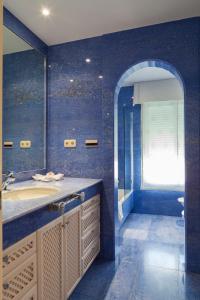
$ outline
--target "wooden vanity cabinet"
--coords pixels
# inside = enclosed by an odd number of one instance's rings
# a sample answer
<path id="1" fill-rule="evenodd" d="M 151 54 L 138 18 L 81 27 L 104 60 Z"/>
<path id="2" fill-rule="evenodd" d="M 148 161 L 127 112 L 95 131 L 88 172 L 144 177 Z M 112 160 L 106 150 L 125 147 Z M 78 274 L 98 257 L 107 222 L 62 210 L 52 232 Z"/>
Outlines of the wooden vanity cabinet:
<path id="1" fill-rule="evenodd" d="M 98 254 L 100 250 L 100 197 L 97 195 L 89 200 L 46 225 L 34 233 L 4 251 L 3 264 L 3 300 L 67 300 L 84 274 Z"/>

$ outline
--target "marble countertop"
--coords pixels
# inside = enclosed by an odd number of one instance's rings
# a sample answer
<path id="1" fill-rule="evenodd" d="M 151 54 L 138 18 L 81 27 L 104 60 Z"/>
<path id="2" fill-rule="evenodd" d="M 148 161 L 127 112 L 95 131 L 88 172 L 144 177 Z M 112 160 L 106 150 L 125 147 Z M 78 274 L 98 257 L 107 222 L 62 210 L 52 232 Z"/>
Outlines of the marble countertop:
<path id="1" fill-rule="evenodd" d="M 21 182 L 9 185 L 9 190 L 14 190 L 19 188 L 36 187 L 54 187 L 60 190 L 57 193 L 51 196 L 34 199 L 22 200 L 2 200 L 3 223 L 7 223 L 28 213 L 32 212 L 45 206 L 51 203 L 59 200 L 65 197 L 94 185 L 102 181 L 101 179 L 74 178 L 65 177 L 63 180 L 54 182 L 42 182 L 31 180 Z"/>

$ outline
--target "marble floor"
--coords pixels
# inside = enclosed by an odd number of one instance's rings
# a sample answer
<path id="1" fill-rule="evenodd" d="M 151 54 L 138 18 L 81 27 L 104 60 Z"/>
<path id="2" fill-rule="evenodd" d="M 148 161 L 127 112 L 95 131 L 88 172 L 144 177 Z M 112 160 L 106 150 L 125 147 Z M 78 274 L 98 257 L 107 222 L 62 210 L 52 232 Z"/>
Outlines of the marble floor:
<path id="1" fill-rule="evenodd" d="M 184 225 L 181 218 L 154 215 L 130 214 L 120 231 L 118 237 L 117 258 L 115 262 L 96 260 L 81 281 L 70 298 L 72 300 L 167 300 L 200 300 L 200 275 L 192 273 L 185 274 L 184 269 Z"/>

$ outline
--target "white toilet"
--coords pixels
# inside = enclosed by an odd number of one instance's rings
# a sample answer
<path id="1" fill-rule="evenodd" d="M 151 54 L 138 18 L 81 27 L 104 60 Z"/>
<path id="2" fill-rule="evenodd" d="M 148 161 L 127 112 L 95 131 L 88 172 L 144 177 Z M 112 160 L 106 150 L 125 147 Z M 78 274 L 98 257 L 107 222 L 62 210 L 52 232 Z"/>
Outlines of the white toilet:
<path id="1" fill-rule="evenodd" d="M 178 197 L 178 202 L 181 203 L 181 204 L 184 208 L 184 197 L 180 197 L 179 199 Z M 183 218 L 184 218 L 184 211 L 183 209 L 181 213 Z"/>

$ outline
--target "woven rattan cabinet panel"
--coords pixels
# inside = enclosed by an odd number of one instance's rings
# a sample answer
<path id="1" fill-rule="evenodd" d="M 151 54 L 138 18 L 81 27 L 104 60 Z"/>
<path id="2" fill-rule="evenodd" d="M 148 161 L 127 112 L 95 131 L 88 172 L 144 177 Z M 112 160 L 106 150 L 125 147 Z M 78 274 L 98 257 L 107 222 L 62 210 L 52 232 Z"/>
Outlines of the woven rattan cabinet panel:
<path id="1" fill-rule="evenodd" d="M 99 222 L 100 218 L 100 209 L 99 204 L 98 206 L 94 206 L 93 209 L 86 214 L 83 214 L 82 217 L 82 235 L 85 235 L 86 233 L 89 229 L 90 228 L 94 226 L 94 223 Z"/>
<path id="2" fill-rule="evenodd" d="M 83 257 L 86 253 L 91 244 L 96 238 L 100 236 L 100 223 L 98 222 L 95 224 L 94 224 L 93 228 L 92 228 L 86 232 L 86 233 L 82 238 L 82 255 Z"/>
<path id="3" fill-rule="evenodd" d="M 85 273 L 92 263 L 98 254 L 100 250 L 100 240 L 98 236 L 93 242 L 88 249 L 87 253 L 82 257 L 82 270 L 83 274 Z"/>
<path id="4" fill-rule="evenodd" d="M 20 300 L 37 300 L 37 286 L 36 285 Z"/>
<path id="5" fill-rule="evenodd" d="M 100 250 L 100 197 L 101 196 L 97 195 L 92 198 L 81 205 L 81 237 L 82 241 L 81 245 L 82 268 L 82 275 L 85 273 L 94 260 L 98 254 Z"/>
<path id="6" fill-rule="evenodd" d="M 94 208 L 94 206 L 96 206 L 100 205 L 100 195 L 98 194 L 96 195 L 87 201 L 83 204 L 82 205 L 81 207 L 82 215 L 88 214 L 87 213 Z"/>
<path id="7" fill-rule="evenodd" d="M 63 242 L 63 217 L 60 217 L 43 227 L 37 231 L 37 240 L 38 262 L 38 300 L 60 300 L 64 299 L 63 296 Z"/>
<path id="8" fill-rule="evenodd" d="M 6 249 L 3 253 L 3 273 L 4 277 L 7 274 L 22 263 L 28 258 L 36 252 L 36 233 L 34 233 L 29 236 L 18 242 L 12 246 Z"/>
<path id="9" fill-rule="evenodd" d="M 35 284 L 36 286 L 37 278 L 37 272 L 36 255 L 33 255 L 22 264 L 20 265 L 11 272 L 4 276 L 3 281 L 3 300 L 22 300 L 24 295 L 26 295 Z"/>
<path id="10" fill-rule="evenodd" d="M 81 215 L 80 217 L 81 212 L 80 207 L 77 207 L 70 212 L 65 215 L 64 218 L 64 249 L 65 271 L 65 296 L 68 297 L 71 293 L 79 281 L 81 277 L 81 235 L 80 237 L 81 231 L 80 225 L 81 219 Z"/>

